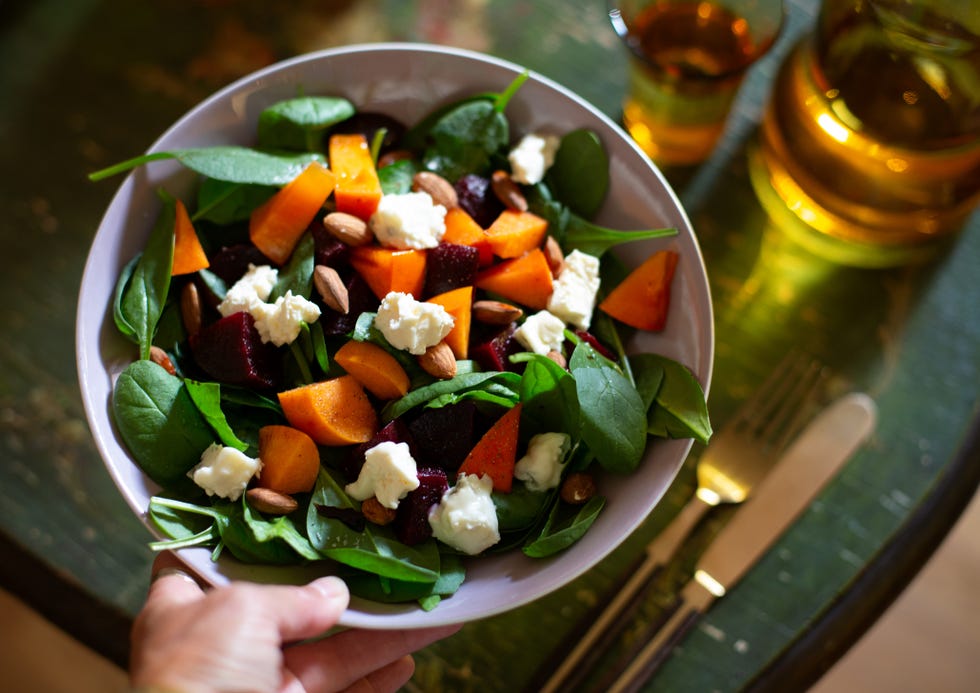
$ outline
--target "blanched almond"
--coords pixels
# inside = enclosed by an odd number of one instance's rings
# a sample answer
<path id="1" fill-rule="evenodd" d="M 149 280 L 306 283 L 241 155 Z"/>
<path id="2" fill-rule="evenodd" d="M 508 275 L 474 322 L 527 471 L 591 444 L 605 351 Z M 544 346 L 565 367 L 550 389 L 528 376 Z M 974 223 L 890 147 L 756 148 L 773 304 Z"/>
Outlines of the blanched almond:
<path id="1" fill-rule="evenodd" d="M 344 212 L 331 212 L 324 217 L 323 226 L 331 235 L 347 245 L 354 246 L 364 245 L 372 241 L 373 235 L 366 222 L 358 217 Z"/>
<path id="2" fill-rule="evenodd" d="M 449 379 L 455 376 L 457 371 L 457 365 L 456 360 L 451 348 L 444 341 L 429 348 L 422 354 L 417 357 L 418 364 L 429 374 L 439 379 Z"/>
<path id="3" fill-rule="evenodd" d="M 278 492 L 274 490 L 260 487 L 255 487 L 246 491 L 246 498 L 250 505 L 257 510 L 263 513 L 271 515 L 285 515 L 295 511 L 298 507 L 298 502 L 290 496 Z"/>
<path id="4" fill-rule="evenodd" d="M 491 184 L 494 194 L 504 205 L 510 209 L 523 212 L 528 210 L 528 206 L 527 201 L 519 187 L 507 172 L 502 170 L 498 170 L 493 172 L 491 180 Z"/>
<path id="5" fill-rule="evenodd" d="M 346 315 L 349 311 L 349 293 L 338 273 L 331 267 L 324 265 L 316 265 L 314 272 L 314 284 L 325 305 L 333 310 Z"/>
<path id="6" fill-rule="evenodd" d="M 412 190 L 416 192 L 426 192 L 432 199 L 434 204 L 442 205 L 448 210 L 458 206 L 458 195 L 451 183 L 437 174 L 429 171 L 421 171 L 414 175 L 412 183 Z"/>
<path id="7" fill-rule="evenodd" d="M 523 315 L 523 311 L 518 307 L 498 301 L 492 300 L 480 300 L 473 303 L 471 311 L 473 318 L 482 323 L 496 325 L 505 325 L 520 319 Z"/>

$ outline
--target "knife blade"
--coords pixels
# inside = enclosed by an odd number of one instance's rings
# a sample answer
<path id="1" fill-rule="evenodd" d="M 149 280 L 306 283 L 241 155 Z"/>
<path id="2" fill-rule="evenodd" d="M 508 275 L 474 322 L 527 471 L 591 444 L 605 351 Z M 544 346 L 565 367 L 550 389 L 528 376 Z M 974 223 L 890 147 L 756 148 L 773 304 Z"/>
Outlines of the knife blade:
<path id="1" fill-rule="evenodd" d="M 873 431 L 877 420 L 877 408 L 873 400 L 864 393 L 851 393 L 838 399 L 814 418 L 755 489 L 752 495 L 713 539 L 711 544 L 698 560 L 693 575 L 681 591 L 676 608 L 670 618 L 651 635 L 649 641 L 609 688 L 610 693 L 631 693 L 637 690 L 654 674 L 670 653 L 714 602 L 734 586 L 788 528 Z"/>

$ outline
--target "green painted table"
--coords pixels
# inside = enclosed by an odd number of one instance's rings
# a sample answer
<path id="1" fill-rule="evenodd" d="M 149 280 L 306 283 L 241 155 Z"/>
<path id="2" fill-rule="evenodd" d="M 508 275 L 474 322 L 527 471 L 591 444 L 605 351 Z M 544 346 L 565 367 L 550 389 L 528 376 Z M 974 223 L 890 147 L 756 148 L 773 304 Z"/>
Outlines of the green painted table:
<path id="1" fill-rule="evenodd" d="M 333 45 L 380 40 L 428 41 L 482 50 L 525 65 L 570 87 L 615 117 L 625 84 L 625 62 L 599 0 L 416 0 L 300 0 L 288 3 L 236 0 L 10 0 L 0 3 L 0 128 L 3 257 L 0 364 L 0 583 L 111 660 L 125 663 L 129 621 L 142 603 L 151 559 L 147 533 L 118 495 L 89 437 L 77 387 L 72 336 L 76 294 L 88 245 L 115 186 L 87 183 L 85 173 L 143 150 L 178 116 L 218 87 L 275 60 Z M 657 691 L 802 689 L 831 665 L 894 599 L 936 547 L 978 486 L 980 315 L 976 285 L 980 263 L 980 217 L 974 216 L 952 252 L 926 266 L 874 271 L 835 267 L 788 246 L 760 208 L 748 180 L 746 158 L 771 78 L 794 39 L 812 20 L 816 1 L 788 2 L 790 26 L 772 54 L 753 70 L 717 154 L 696 170 L 667 172 L 694 222 L 708 266 L 717 318 L 717 358 L 710 405 L 718 427 L 788 348 L 801 345 L 831 365 L 846 384 L 872 393 L 882 416 L 877 434 L 740 585 L 716 605 L 650 686 Z M 520 610 L 468 625 L 461 633 L 420 653 L 413 691 L 499 691 L 532 688 L 536 669 L 560 652 L 573 623 L 607 598 L 634 559 L 692 492 L 695 451 L 665 499 L 637 533 L 592 571 L 556 593 Z M 646 618 L 654 618 L 699 549 L 730 515 L 721 511 L 705 522 L 663 579 L 662 589 L 622 638 L 625 645 Z"/>

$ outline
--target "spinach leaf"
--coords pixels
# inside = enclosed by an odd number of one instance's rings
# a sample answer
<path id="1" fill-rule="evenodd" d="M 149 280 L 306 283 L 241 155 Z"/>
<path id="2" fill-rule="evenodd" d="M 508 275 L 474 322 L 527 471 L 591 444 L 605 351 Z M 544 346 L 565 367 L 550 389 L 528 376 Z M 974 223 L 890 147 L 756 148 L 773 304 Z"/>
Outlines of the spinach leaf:
<path id="1" fill-rule="evenodd" d="M 402 194 L 410 192 L 414 175 L 419 169 L 412 159 L 401 159 L 383 167 L 378 170 L 379 179 L 383 194 Z"/>
<path id="2" fill-rule="evenodd" d="M 198 275 L 208 289 L 219 301 L 224 299 L 227 293 L 228 288 L 224 280 L 213 272 L 207 269 L 198 270 Z"/>
<path id="3" fill-rule="evenodd" d="M 278 189 L 277 187 L 257 184 L 246 184 L 204 177 L 198 190 L 196 211 L 193 216 L 194 221 L 207 221 L 220 225 L 225 225 L 248 220 L 252 212 L 271 197 Z"/>
<path id="4" fill-rule="evenodd" d="M 703 390 L 689 369 L 674 360 L 656 354 L 646 353 L 629 357 L 634 369 L 639 372 L 660 367 L 663 371 L 663 381 L 656 394 L 654 406 L 650 410 L 647 416 L 648 432 L 653 435 L 671 438 L 684 438 L 691 437 L 706 445 L 713 434 Z"/>
<path id="5" fill-rule="evenodd" d="M 330 127 L 355 115 L 355 108 L 351 102 L 341 97 L 313 96 L 305 96 L 280 101 L 266 108 L 260 113 L 258 121 L 258 142 L 260 147 L 266 149 L 283 149 L 314 152 L 323 150 L 323 133 Z"/>
<path id="6" fill-rule="evenodd" d="M 243 497 L 242 502 L 242 515 L 256 542 L 263 544 L 271 542 L 281 542 L 287 546 L 300 557 L 309 560 L 318 560 L 322 557 L 311 544 L 305 536 L 299 532 L 290 516 L 280 516 L 269 519 L 264 518 L 253 510 Z"/>
<path id="7" fill-rule="evenodd" d="M 307 532 L 311 543 L 323 556 L 347 565 L 388 578 L 412 582 L 436 582 L 440 572 L 440 555 L 434 539 L 412 547 L 399 543 L 390 528 L 366 525 L 363 531 L 356 531 L 337 518 L 326 517 L 317 510 L 317 505 L 346 509 L 355 509 L 354 505 L 330 471 L 321 469 L 307 513 Z"/>
<path id="8" fill-rule="evenodd" d="M 275 302 L 278 297 L 285 296 L 287 291 L 291 291 L 294 296 L 301 296 L 308 299 L 312 295 L 313 287 L 313 275 L 315 256 L 315 243 L 312 233 L 307 232 L 302 236 L 285 267 L 280 270 L 277 281 L 269 297 L 268 302 Z"/>
<path id="9" fill-rule="evenodd" d="M 612 472 L 632 472 L 642 460 L 647 438 L 645 409 L 642 400 L 630 381 L 622 372 L 585 342 L 580 342 L 575 348 L 569 360 L 569 367 L 575 380 L 582 415 L 581 436 L 602 467 Z"/>
<path id="10" fill-rule="evenodd" d="M 490 371 L 459 374 L 451 379 L 436 381 L 429 385 L 408 392 L 405 396 L 391 402 L 382 409 L 381 416 L 384 421 L 389 421 L 400 416 L 415 407 L 429 402 L 443 395 L 459 394 L 463 392 L 479 388 L 485 390 L 494 384 L 504 384 L 508 386 L 510 391 L 515 393 L 515 398 L 510 402 L 511 406 L 519 400 L 516 395 L 520 382 L 520 376 L 516 373 L 505 371 Z"/>
<path id="11" fill-rule="evenodd" d="M 238 438 L 228 421 L 221 407 L 221 387 L 219 383 L 213 382 L 202 382 L 187 379 L 183 382 L 188 393 L 200 413 L 218 436 L 221 443 L 227 447 L 231 447 L 243 452 L 249 448 L 248 444 Z"/>
<path id="12" fill-rule="evenodd" d="M 530 491 L 522 481 L 515 480 L 510 493 L 492 493 L 491 498 L 495 507 L 498 520 L 498 526 L 501 533 L 525 530 L 534 525 L 539 516 L 548 503 L 556 497 L 553 493 Z"/>
<path id="13" fill-rule="evenodd" d="M 143 254 L 138 254 L 125 265 L 116 283 L 113 300 L 113 315 L 115 324 L 119 332 L 125 337 L 135 343 L 139 343 L 136 328 L 130 324 L 123 310 L 122 304 L 126 291 L 130 284 L 133 273 Z"/>
<path id="14" fill-rule="evenodd" d="M 154 495 L 149 501 L 148 516 L 154 526 L 172 540 L 168 542 L 155 542 L 150 546 L 155 550 L 166 548 L 182 548 L 186 546 L 200 546 L 213 545 L 219 538 L 214 527 L 213 519 L 214 515 L 210 512 L 178 512 L 183 505 L 197 510 L 198 506 L 172 499 Z M 181 542 L 183 546 L 173 546 L 177 542 Z"/>
<path id="15" fill-rule="evenodd" d="M 520 382 L 520 400 L 523 404 L 522 416 L 533 422 L 541 432 L 560 431 L 568 432 L 574 442 L 578 440 L 580 409 L 575 380 L 570 373 L 546 356 L 528 353 L 520 353 L 511 358 L 516 361 L 526 361 L 525 369 Z"/>
<path id="16" fill-rule="evenodd" d="M 422 157 L 424 167 L 441 175 L 452 182 L 467 173 L 488 174 L 492 167 L 492 156 L 509 143 L 509 124 L 505 116 L 495 108 L 495 103 L 481 100 L 466 103 L 453 109 L 437 122 L 430 132 L 431 144 Z"/>
<path id="17" fill-rule="evenodd" d="M 136 462 L 145 473 L 159 485 L 180 495 L 197 495 L 201 491 L 187 476 L 187 472 L 199 462 L 201 454 L 215 440 L 212 431 L 200 414 L 180 378 L 171 375 L 152 361 L 140 360 L 131 364 L 118 376 L 112 395 L 112 414 L 122 439 Z"/>
<path id="18" fill-rule="evenodd" d="M 586 219 L 592 218 L 599 210 L 606 196 L 609 184 L 608 157 L 602 144 L 595 132 L 585 129 L 580 129 L 565 134 L 556 153 L 553 165 L 549 168 L 547 176 L 548 184 L 556 199 L 561 201 L 574 213 Z"/>
<path id="19" fill-rule="evenodd" d="M 530 557 L 539 558 L 550 556 L 567 548 L 573 544 L 585 534 L 597 518 L 605 503 L 605 499 L 599 496 L 595 496 L 586 503 L 570 518 L 561 518 L 562 511 L 568 507 L 560 503 L 556 503 L 548 520 L 540 535 L 523 548 L 523 552 Z"/>
<path id="20" fill-rule="evenodd" d="M 465 578 L 465 570 L 462 560 L 457 556 L 448 554 L 442 557 L 441 571 L 437 580 L 431 583 L 409 582 L 380 577 L 376 575 L 362 572 L 342 573 L 341 576 L 347 584 L 351 593 L 363 598 L 383 603 L 398 603 L 410 601 L 419 601 L 423 610 L 432 610 L 443 597 L 450 596 L 458 590 Z"/>
<path id="21" fill-rule="evenodd" d="M 228 182 L 281 187 L 296 178 L 308 164 L 314 161 L 325 163 L 324 155 L 313 153 L 282 153 L 268 152 L 239 146 L 227 145 L 173 150 L 145 155 L 133 158 L 89 175 L 90 180 L 97 181 L 132 169 L 155 160 L 176 159 L 187 168 L 210 178 Z"/>
<path id="22" fill-rule="evenodd" d="M 127 280 L 122 288 L 117 287 L 114 312 L 116 324 L 121 327 L 122 332 L 137 342 L 141 359 L 148 359 L 156 327 L 164 308 L 170 284 L 174 249 L 174 233 L 176 213 L 176 199 L 161 189 L 158 193 L 163 201 L 163 207 L 145 247 L 128 276 L 124 273 Z"/>

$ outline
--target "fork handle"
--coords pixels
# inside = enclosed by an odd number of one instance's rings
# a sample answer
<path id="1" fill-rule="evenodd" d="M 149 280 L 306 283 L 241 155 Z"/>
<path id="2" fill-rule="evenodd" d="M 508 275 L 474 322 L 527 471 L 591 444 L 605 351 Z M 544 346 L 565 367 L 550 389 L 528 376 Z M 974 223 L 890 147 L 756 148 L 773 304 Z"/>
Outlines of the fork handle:
<path id="1" fill-rule="evenodd" d="M 671 559 L 706 513 L 710 509 L 716 505 L 705 501 L 697 492 L 684 506 L 678 514 L 648 545 L 646 550 L 648 561 L 652 561 L 656 565 L 665 564 Z"/>
<path id="2" fill-rule="evenodd" d="M 640 596 L 658 569 L 669 560 L 704 515 L 712 506 L 696 495 L 689 500 L 678 514 L 658 536 L 648 545 L 644 558 L 615 596 L 550 676 L 541 689 L 541 693 L 554 693 L 560 690 L 567 690 L 571 679 L 577 682 L 578 674 L 589 667 L 584 663 L 597 659 L 600 654 L 608 648 L 612 640 L 629 621 L 629 617 L 641 603 Z"/>

